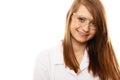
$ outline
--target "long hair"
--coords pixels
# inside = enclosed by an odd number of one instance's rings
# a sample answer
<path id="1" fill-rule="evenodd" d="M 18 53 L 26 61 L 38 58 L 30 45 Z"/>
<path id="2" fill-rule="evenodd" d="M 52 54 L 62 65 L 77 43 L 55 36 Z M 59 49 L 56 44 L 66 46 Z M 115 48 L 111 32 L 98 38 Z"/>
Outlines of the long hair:
<path id="1" fill-rule="evenodd" d="M 96 24 L 97 31 L 95 36 L 90 40 L 87 43 L 87 50 L 89 57 L 89 65 L 88 70 L 92 72 L 94 76 L 99 76 L 101 80 L 109 80 L 107 79 L 114 80 L 119 80 L 120 78 L 120 68 L 116 58 L 114 50 L 112 46 L 112 44 L 110 40 L 108 32 L 107 25 L 106 17 L 104 8 L 100 0 L 74 0 L 73 4 L 72 5 L 67 14 L 66 19 L 66 26 L 64 38 L 63 43 L 63 52 L 65 65 L 76 72 L 77 73 L 79 68 L 79 64 L 75 56 L 72 45 L 70 30 L 71 17 L 73 13 L 77 11 L 80 5 L 84 5 L 92 15 Z"/>

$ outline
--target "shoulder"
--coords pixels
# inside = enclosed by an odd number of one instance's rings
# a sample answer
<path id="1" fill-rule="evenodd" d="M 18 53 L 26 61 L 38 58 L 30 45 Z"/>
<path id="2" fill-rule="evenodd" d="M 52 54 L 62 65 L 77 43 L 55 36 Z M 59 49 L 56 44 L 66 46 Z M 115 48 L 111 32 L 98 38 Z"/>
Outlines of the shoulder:
<path id="1" fill-rule="evenodd" d="M 57 45 L 53 47 L 40 52 L 37 57 L 37 62 L 43 63 L 43 62 L 47 64 L 51 62 L 49 61 L 52 61 L 54 58 L 55 60 L 55 57 L 60 55 L 61 53 L 62 55 L 62 44 L 60 43 L 58 44 Z"/>
<path id="2" fill-rule="evenodd" d="M 40 52 L 37 56 L 36 62 L 35 65 L 34 76 L 35 80 L 49 80 L 49 78 L 50 78 L 52 74 L 51 73 L 53 72 L 51 72 L 53 68 L 51 67 L 53 67 L 55 62 L 58 61 L 59 61 L 59 57 L 61 56 L 59 56 L 61 53 L 61 49 L 62 47 L 59 43 L 58 45 L 53 47 Z"/>

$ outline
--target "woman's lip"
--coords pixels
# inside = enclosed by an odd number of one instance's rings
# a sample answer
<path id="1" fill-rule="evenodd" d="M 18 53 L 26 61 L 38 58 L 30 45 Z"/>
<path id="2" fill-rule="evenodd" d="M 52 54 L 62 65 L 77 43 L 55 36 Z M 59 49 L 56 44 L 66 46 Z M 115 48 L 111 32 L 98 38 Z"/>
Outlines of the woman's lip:
<path id="1" fill-rule="evenodd" d="M 77 30 L 77 31 L 81 36 L 85 36 L 85 37 L 89 35 L 86 33 L 80 32 L 82 31 Z"/>

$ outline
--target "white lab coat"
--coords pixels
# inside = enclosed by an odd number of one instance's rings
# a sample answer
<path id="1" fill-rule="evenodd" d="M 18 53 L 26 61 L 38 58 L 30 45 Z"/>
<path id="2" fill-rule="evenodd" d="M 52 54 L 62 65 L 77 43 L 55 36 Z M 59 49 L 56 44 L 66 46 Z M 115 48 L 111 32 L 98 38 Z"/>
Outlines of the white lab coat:
<path id="1" fill-rule="evenodd" d="M 81 73 L 77 75 L 73 70 L 69 70 L 71 69 L 65 67 L 63 57 L 62 50 L 63 52 L 62 48 L 62 44 L 60 43 L 59 45 L 51 49 L 45 51 L 41 53 L 40 54 L 37 59 L 34 73 L 34 80 L 100 80 L 99 77 L 94 77 L 91 72 L 89 74 L 88 69 L 89 61 L 88 56 L 86 50 L 85 53 L 81 62 L 80 67 L 80 68 L 82 71 Z"/>

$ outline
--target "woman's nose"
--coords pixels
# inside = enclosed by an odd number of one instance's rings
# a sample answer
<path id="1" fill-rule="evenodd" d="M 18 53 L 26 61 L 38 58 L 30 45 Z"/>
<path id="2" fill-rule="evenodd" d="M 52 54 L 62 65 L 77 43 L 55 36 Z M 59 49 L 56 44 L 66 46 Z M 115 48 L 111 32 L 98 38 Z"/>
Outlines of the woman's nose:
<path id="1" fill-rule="evenodd" d="M 88 22 L 83 25 L 82 26 L 82 27 L 85 32 L 88 32 L 89 30 L 89 23 Z"/>

